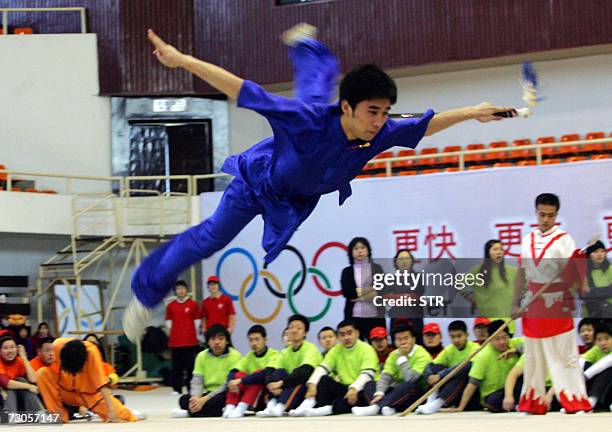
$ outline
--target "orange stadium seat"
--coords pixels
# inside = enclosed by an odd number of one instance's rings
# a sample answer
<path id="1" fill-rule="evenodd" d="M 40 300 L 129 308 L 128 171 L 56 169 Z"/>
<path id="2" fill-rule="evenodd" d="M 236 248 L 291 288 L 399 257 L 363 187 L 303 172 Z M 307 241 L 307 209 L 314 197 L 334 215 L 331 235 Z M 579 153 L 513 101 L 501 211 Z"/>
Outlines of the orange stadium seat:
<path id="1" fill-rule="evenodd" d="M 526 159 L 530 157 L 534 154 L 534 150 L 524 150 L 519 148 L 522 146 L 531 145 L 532 143 L 530 139 L 517 139 L 512 142 L 512 147 L 515 150 L 511 150 L 509 154 L 509 159 L 516 160 Z"/>
<path id="2" fill-rule="evenodd" d="M 488 167 L 487 165 L 474 165 L 469 167 L 468 166 L 468 170 L 477 170 L 489 168 Z"/>
<path id="3" fill-rule="evenodd" d="M 418 164 L 416 160 L 404 160 L 402 161 L 397 161 L 392 163 L 392 168 L 400 170 L 412 167 Z M 408 149 L 406 150 L 402 150 L 398 152 L 397 157 L 405 157 L 412 156 L 416 155 L 416 151 L 413 149 Z"/>
<path id="4" fill-rule="evenodd" d="M 611 155 L 609 154 L 598 154 L 600 155 L 595 155 L 591 156 L 591 159 L 594 160 L 607 159 L 611 157 Z"/>
<path id="5" fill-rule="evenodd" d="M 566 162 L 574 162 L 583 161 L 587 159 L 585 156 L 575 156 L 567 158 Z"/>
<path id="6" fill-rule="evenodd" d="M 436 157 L 432 157 L 430 158 L 426 158 L 420 159 L 417 161 L 419 166 L 426 166 L 437 165 L 438 163 L 438 158 Z M 425 148 L 421 150 L 420 154 L 423 155 L 435 154 L 439 153 L 439 151 L 437 147 L 428 147 L 430 148 Z"/>
<path id="7" fill-rule="evenodd" d="M 502 167 L 510 167 L 515 166 L 511 163 L 495 163 L 493 166 L 497 168 Z"/>
<path id="8" fill-rule="evenodd" d="M 460 171 L 458 167 L 449 167 L 444 170 L 446 172 L 458 172 Z"/>
<path id="9" fill-rule="evenodd" d="M 508 153 L 506 150 L 502 151 L 491 152 L 484 154 L 484 160 L 491 162 L 503 160 L 507 159 Z M 497 141 L 489 144 L 489 149 L 507 149 L 508 145 L 507 141 Z"/>
<path id="10" fill-rule="evenodd" d="M 420 170 L 420 174 L 429 174 L 442 172 L 442 170 L 438 169 L 426 169 L 421 171 Z"/>
<path id="11" fill-rule="evenodd" d="M 563 155 L 568 156 L 576 154 L 580 152 L 580 146 L 576 145 L 571 145 L 569 146 L 559 147 L 555 155 Z M 563 143 L 576 141 L 580 140 L 579 134 L 566 134 L 561 137 L 561 142 Z"/>
<path id="12" fill-rule="evenodd" d="M 375 163 L 366 165 L 363 169 L 363 173 L 372 174 L 377 173 L 381 170 L 385 170 L 385 165 L 387 164 L 383 162 L 381 163 Z M 378 155 L 373 159 L 372 160 L 374 161 L 378 159 L 393 157 L 393 153 L 389 151 L 387 152 L 383 152 Z"/>
<path id="13" fill-rule="evenodd" d="M 559 158 L 550 158 L 552 159 L 547 159 L 542 161 L 542 164 L 558 164 L 562 163 L 562 160 Z"/>
<path id="14" fill-rule="evenodd" d="M 482 153 L 478 154 L 466 155 L 464 161 L 467 163 L 476 163 L 481 161 L 484 159 L 484 155 L 485 154 Z M 466 148 L 466 150 L 481 150 L 485 148 L 484 144 L 469 144 Z"/>
<path id="15" fill-rule="evenodd" d="M 580 154 L 591 154 L 605 151 L 606 147 L 605 143 L 595 143 L 591 144 L 584 144 L 580 150 Z M 605 132 L 591 132 L 586 135 L 585 139 L 588 140 L 605 139 Z"/>
<path id="16" fill-rule="evenodd" d="M 446 156 L 441 158 L 441 165 L 458 165 L 459 161 L 459 156 Z M 446 146 L 448 147 L 444 147 L 443 152 L 452 152 L 461 151 L 461 146 Z"/>
<path id="17" fill-rule="evenodd" d="M 0 172 L 0 181 L 6 181 L 7 179 L 7 174 L 5 173 Z M 6 166 L 2 164 L 0 164 L 0 171 L 5 170 L 6 170 Z"/>
<path id="18" fill-rule="evenodd" d="M 14 28 L 13 33 L 16 34 L 24 35 L 27 34 L 33 34 L 33 29 L 29 27 L 17 27 L 19 28 Z"/>
<path id="19" fill-rule="evenodd" d="M 524 161 L 520 161 L 516 164 L 519 166 L 533 166 L 537 164 L 538 163 L 534 160 L 522 160 Z"/>
<path id="20" fill-rule="evenodd" d="M 44 190 L 39 191 L 40 193 L 51 194 L 58 194 L 58 192 L 54 190 L 46 189 Z"/>
<path id="21" fill-rule="evenodd" d="M 557 141 L 555 137 L 551 136 L 546 136 L 548 137 L 539 137 L 537 140 L 537 144 L 547 144 L 554 143 Z M 549 157 L 555 154 L 555 147 L 548 147 L 550 148 L 545 148 L 541 149 L 541 153 L 543 157 Z"/>
<path id="22" fill-rule="evenodd" d="M 398 174 L 401 176 L 408 176 L 417 175 L 418 172 L 415 170 L 410 170 L 406 171 L 403 171 Z"/>

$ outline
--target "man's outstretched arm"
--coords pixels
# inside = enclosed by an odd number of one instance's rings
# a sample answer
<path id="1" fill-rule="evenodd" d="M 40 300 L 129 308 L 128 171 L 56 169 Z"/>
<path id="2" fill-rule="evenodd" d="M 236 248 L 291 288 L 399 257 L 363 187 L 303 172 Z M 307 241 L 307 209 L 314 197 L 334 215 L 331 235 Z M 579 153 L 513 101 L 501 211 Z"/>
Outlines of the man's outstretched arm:
<path id="1" fill-rule="evenodd" d="M 503 119 L 493 115 L 497 112 L 509 111 L 513 108 L 502 107 L 496 106 L 487 102 L 475 106 L 456 109 L 442 112 L 435 114 L 429 123 L 425 135 L 428 136 L 432 135 L 458 123 L 468 120 L 475 119 L 481 122 L 498 121 Z"/>
<path id="2" fill-rule="evenodd" d="M 184 54 L 171 45 L 164 42 L 153 30 L 149 29 L 147 33 L 147 37 L 154 47 L 153 53 L 162 64 L 170 68 L 182 68 L 194 74 L 230 98 L 237 99 L 244 80 L 220 67 L 197 59 L 189 55 Z"/>

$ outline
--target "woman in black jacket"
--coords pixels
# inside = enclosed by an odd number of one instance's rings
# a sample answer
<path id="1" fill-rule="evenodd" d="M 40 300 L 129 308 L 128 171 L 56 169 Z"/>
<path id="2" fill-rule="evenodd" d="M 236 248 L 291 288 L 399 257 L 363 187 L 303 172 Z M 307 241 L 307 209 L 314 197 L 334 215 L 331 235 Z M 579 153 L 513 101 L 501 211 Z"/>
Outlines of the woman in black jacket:
<path id="1" fill-rule="evenodd" d="M 382 267 L 372 262 L 370 242 L 364 237 L 356 237 L 349 242 L 348 250 L 349 266 L 343 269 L 341 279 L 342 294 L 346 299 L 344 314 L 345 319 L 354 321 L 360 332 L 360 337 L 363 341 L 368 338 L 370 330 L 376 327 L 386 327 L 385 308 L 375 306 L 372 299 L 380 293 L 373 288 L 372 278 L 374 274 L 383 273 Z"/>

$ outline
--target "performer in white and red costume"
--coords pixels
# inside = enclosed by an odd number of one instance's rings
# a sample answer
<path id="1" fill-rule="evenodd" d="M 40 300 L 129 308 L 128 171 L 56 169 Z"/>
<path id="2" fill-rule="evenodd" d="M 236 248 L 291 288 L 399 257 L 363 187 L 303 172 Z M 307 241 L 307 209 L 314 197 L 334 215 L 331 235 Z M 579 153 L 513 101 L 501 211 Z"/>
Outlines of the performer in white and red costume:
<path id="1" fill-rule="evenodd" d="M 538 196 L 535 202 L 538 224 L 538 228 L 524 237 L 521 245 L 520 268 L 516 283 L 513 310 L 517 313 L 519 300 L 525 283 L 528 289 L 526 301 L 547 283 L 553 281 L 540 297 L 534 300 L 522 317 L 525 359 L 524 372 L 524 383 L 518 411 L 534 414 L 544 414 L 549 410 L 550 401 L 546 401 L 546 384 L 547 372 L 550 373 L 557 399 L 568 414 L 588 411 L 592 409 L 587 397 L 586 388 L 582 371 L 579 365 L 579 355 L 572 316 L 574 302 L 571 288 L 580 278 L 580 255 L 571 236 L 556 225 L 556 219 L 560 206 L 559 198 L 555 194 L 545 193 Z"/>

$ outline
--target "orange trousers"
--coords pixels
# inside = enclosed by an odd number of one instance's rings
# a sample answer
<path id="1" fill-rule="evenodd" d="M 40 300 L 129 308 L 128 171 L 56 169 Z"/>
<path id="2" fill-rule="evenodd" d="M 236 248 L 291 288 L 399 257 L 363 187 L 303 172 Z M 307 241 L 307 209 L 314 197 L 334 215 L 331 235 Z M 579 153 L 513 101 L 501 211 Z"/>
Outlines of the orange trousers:
<path id="1" fill-rule="evenodd" d="M 69 391 L 59 385 L 60 375 L 49 367 L 45 367 L 37 370 L 37 384 L 48 412 L 60 414 L 63 422 L 69 422 L 69 414 L 63 404 L 78 406 L 84 406 L 89 410 L 98 415 L 104 420 L 108 420 L 109 414 L 108 407 L 101 392 L 91 393 L 84 393 L 77 391 Z M 123 420 L 131 422 L 139 420 L 131 413 L 131 411 L 115 398 L 111 397 L 114 411 L 117 417 Z"/>

